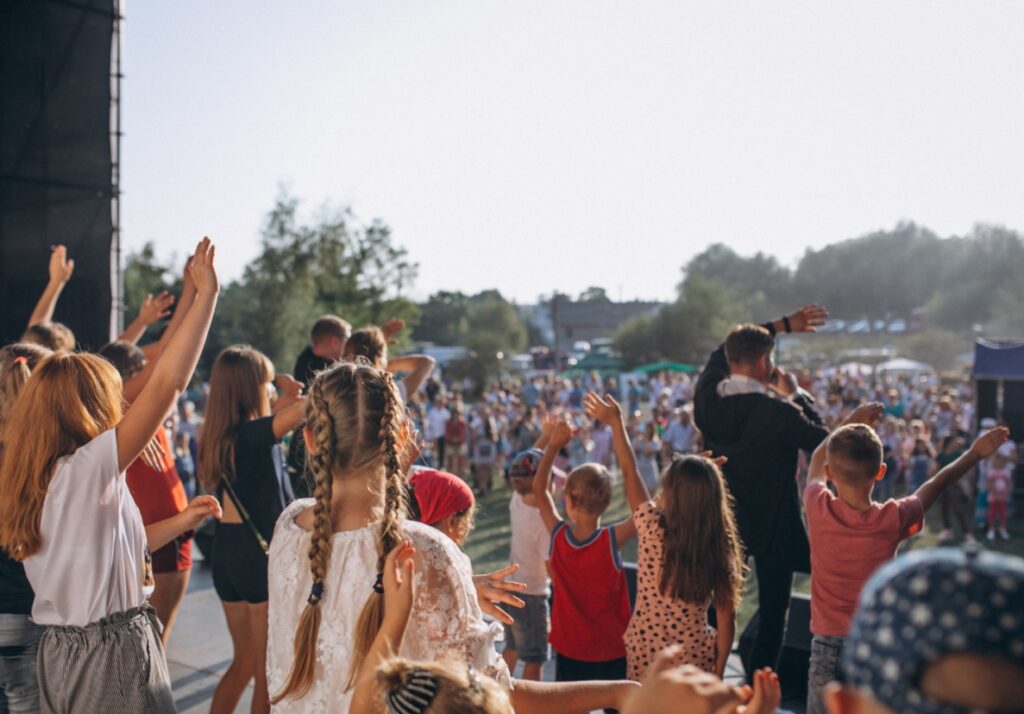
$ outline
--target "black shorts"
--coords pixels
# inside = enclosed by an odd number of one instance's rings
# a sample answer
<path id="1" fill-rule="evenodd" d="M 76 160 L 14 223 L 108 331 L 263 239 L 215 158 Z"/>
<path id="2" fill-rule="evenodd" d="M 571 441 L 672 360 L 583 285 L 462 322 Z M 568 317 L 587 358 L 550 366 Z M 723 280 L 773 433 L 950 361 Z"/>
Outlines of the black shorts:
<path id="1" fill-rule="evenodd" d="M 213 584 L 218 597 L 225 602 L 246 602 L 254 604 L 266 602 L 268 598 L 268 558 L 259 545 L 252 530 L 246 524 L 226 524 L 219 523 L 216 527 L 213 544 Z"/>

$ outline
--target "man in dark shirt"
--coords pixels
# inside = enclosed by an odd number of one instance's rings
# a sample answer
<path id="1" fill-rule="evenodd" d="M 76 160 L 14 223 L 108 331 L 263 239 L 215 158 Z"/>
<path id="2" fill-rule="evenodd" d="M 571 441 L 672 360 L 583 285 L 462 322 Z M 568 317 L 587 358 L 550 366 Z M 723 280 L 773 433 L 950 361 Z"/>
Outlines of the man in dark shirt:
<path id="1" fill-rule="evenodd" d="M 294 377 L 308 387 L 316 373 L 325 369 L 341 359 L 346 343 L 352 332 L 351 324 L 334 315 L 324 315 L 317 319 L 311 330 L 311 344 L 305 348 L 295 362 Z"/>
<path id="2" fill-rule="evenodd" d="M 811 397 L 798 388 L 795 378 L 774 365 L 773 354 L 776 332 L 812 332 L 826 321 L 827 311 L 817 306 L 808 306 L 779 320 L 761 326 L 750 324 L 734 327 L 723 345 L 713 352 L 697 384 L 694 401 L 694 417 L 707 449 L 728 459 L 722 470 L 735 501 L 736 518 L 747 555 L 754 558 L 758 588 L 760 622 L 751 657 L 749 676 L 760 667 L 777 667 L 788 610 L 793 572 L 809 572 L 809 545 L 801 514 L 796 478 L 799 450 L 813 451 L 829 433 L 812 405 Z"/>

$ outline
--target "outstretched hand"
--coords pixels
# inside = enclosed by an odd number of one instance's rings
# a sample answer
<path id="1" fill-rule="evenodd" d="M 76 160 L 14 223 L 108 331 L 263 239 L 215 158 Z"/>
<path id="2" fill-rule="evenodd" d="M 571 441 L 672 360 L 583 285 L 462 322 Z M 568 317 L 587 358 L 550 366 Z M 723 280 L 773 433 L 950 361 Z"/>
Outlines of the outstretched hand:
<path id="1" fill-rule="evenodd" d="M 148 293 L 138 313 L 138 318 L 144 325 L 151 325 L 160 320 L 170 315 L 170 307 L 174 304 L 175 297 L 165 290 L 154 296 Z"/>
<path id="2" fill-rule="evenodd" d="M 182 513 L 186 520 L 187 524 L 185 530 L 193 529 L 203 522 L 208 517 L 213 517 L 219 520 L 222 516 L 222 511 L 220 503 L 215 497 L 208 495 L 202 495 L 194 497 L 187 507 Z"/>
<path id="3" fill-rule="evenodd" d="M 406 324 L 404 320 L 397 318 L 392 318 L 382 325 L 381 329 L 387 342 L 392 345 L 396 343 L 394 336 L 401 332 L 405 327 Z"/>
<path id="4" fill-rule="evenodd" d="M 996 452 L 1009 438 L 1009 432 L 1007 428 L 1000 426 L 987 431 L 976 439 L 969 449 L 978 460 L 987 458 Z"/>
<path id="5" fill-rule="evenodd" d="M 583 404 L 585 412 L 587 416 L 610 426 L 622 418 L 622 411 L 621 407 L 615 399 L 609 395 L 603 397 L 593 392 L 588 392 L 584 397 Z"/>
<path id="6" fill-rule="evenodd" d="M 67 250 L 65 245 L 55 245 L 52 250 L 49 262 L 49 277 L 51 282 L 58 283 L 65 283 L 69 281 L 73 273 L 76 261 L 67 259 Z"/>
<path id="7" fill-rule="evenodd" d="M 863 424 L 872 427 L 876 426 L 881 419 L 884 413 L 884 406 L 879 402 L 868 402 L 860 405 L 853 410 L 844 421 L 844 424 Z"/>
<path id="8" fill-rule="evenodd" d="M 787 316 L 788 318 L 791 331 L 795 333 L 808 332 L 816 332 L 818 328 L 826 324 L 829 313 L 823 306 L 812 304 L 803 307 Z"/>
<path id="9" fill-rule="evenodd" d="M 528 586 L 524 583 L 504 580 L 519 569 L 519 564 L 512 564 L 502 569 L 486 574 L 474 575 L 473 580 L 477 595 L 477 599 L 482 611 L 507 625 L 513 625 L 514 618 L 499 607 L 499 603 L 519 609 L 525 607 L 525 602 L 512 593 L 525 591 Z"/>
<path id="10" fill-rule="evenodd" d="M 569 420 L 568 416 L 563 416 L 556 419 L 552 424 L 549 434 L 548 446 L 557 450 L 561 449 L 571 441 L 573 436 L 573 427 Z"/>
<path id="11" fill-rule="evenodd" d="M 219 281 L 214 267 L 215 247 L 207 236 L 199 243 L 188 265 L 188 271 L 199 293 L 214 294 L 219 293 Z"/>

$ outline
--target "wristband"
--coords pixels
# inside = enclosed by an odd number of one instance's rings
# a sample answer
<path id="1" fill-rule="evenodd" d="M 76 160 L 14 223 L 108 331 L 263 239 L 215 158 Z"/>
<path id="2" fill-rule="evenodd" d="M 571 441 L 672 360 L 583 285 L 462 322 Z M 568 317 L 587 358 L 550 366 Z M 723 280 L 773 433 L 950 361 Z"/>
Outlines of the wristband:
<path id="1" fill-rule="evenodd" d="M 788 316 L 784 316 L 783 319 L 784 329 L 787 334 L 791 333 L 792 331 L 791 325 Z"/>

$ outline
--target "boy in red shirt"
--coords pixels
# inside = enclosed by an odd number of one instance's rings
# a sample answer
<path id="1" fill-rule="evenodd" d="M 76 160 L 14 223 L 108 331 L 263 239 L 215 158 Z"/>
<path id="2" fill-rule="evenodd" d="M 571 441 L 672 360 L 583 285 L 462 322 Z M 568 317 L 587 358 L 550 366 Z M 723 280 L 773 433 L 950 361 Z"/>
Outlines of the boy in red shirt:
<path id="1" fill-rule="evenodd" d="M 886 473 L 882 444 L 873 428 L 883 414 L 883 405 L 875 403 L 859 406 L 834 433 L 813 453 L 804 495 L 811 551 L 811 630 L 813 634 L 806 714 L 824 714 L 823 688 L 836 677 L 839 659 L 862 588 L 876 569 L 895 556 L 899 543 L 922 530 L 924 514 L 944 490 L 965 475 L 977 462 L 993 453 L 1009 437 L 1005 427 L 990 430 L 977 439 L 968 451 L 928 480 L 913 494 L 902 499 L 879 503 L 872 500 L 872 488 Z M 838 496 L 829 491 L 825 480 L 833 482 Z"/>
<path id="2" fill-rule="evenodd" d="M 569 473 L 564 490 L 566 521 L 559 517 L 549 486 L 553 464 L 559 452 L 572 439 L 572 427 L 563 419 L 554 424 L 533 484 L 533 493 L 544 524 L 551 535 L 549 565 L 554 591 L 549 640 L 556 652 L 556 681 L 623 680 L 626 674 L 626 653 L 623 638 L 631 613 L 626 582 L 619 552 L 620 545 L 637 535 L 632 518 L 612 526 L 601 526 L 601 517 L 610 505 L 612 496 L 612 476 L 604 466 L 592 463 L 580 465 Z"/>

